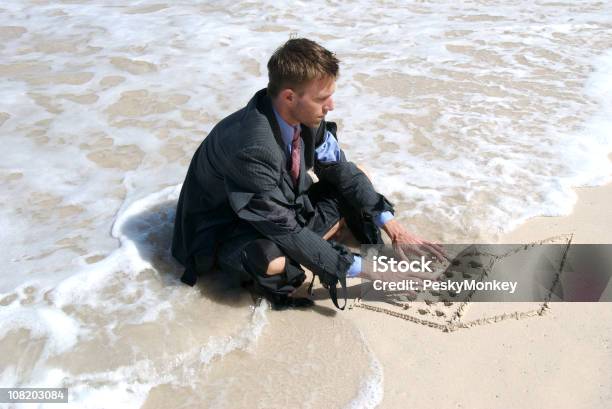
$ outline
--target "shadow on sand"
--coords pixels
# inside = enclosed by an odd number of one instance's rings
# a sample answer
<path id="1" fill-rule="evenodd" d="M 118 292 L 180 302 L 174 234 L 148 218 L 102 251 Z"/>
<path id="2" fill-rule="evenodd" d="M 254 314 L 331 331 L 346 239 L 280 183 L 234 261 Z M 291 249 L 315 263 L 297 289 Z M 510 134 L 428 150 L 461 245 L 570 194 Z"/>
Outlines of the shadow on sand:
<path id="1" fill-rule="evenodd" d="M 142 259 L 150 264 L 157 273 L 165 286 L 187 286 L 179 280 L 185 268 L 171 257 L 171 247 L 176 204 L 176 200 L 169 200 L 157 204 L 131 217 L 124 222 L 121 228 L 121 233 L 133 242 Z M 237 296 L 246 292 L 250 293 L 255 304 L 261 296 L 251 288 L 244 288 L 239 277 L 233 274 L 216 270 L 199 277 L 195 287 L 202 296 L 218 303 L 234 307 L 241 307 L 243 303 L 236 303 Z M 329 299 L 329 292 L 323 288 L 315 288 L 310 298 L 314 300 Z M 336 312 L 335 308 L 329 308 L 318 304 L 311 308 L 325 315 L 334 315 Z M 360 285 L 355 285 L 348 288 L 348 299 L 359 297 Z M 300 296 L 306 296 L 306 289 L 312 276 L 308 273 L 309 277 L 298 291 Z M 338 300 L 342 306 L 343 300 Z M 339 297 L 342 292 L 339 288 Z"/>

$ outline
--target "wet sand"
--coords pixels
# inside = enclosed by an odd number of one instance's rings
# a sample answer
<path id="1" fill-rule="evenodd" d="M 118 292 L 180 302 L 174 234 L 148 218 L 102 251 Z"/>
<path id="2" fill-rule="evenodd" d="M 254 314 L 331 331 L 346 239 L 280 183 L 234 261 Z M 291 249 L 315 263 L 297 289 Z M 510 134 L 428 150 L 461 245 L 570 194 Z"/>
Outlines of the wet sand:
<path id="1" fill-rule="evenodd" d="M 570 215 L 563 217 L 538 217 L 530 219 L 515 230 L 508 233 L 500 239 L 505 243 L 519 243 L 528 242 L 535 237 L 547 237 L 570 233 L 574 234 L 573 242 L 589 244 L 596 243 L 612 243 L 612 208 L 610 204 L 612 200 L 612 183 L 604 186 L 575 188 L 578 198 L 574 211 Z"/>
<path id="2" fill-rule="evenodd" d="M 380 361 L 384 372 L 384 397 L 379 408 L 429 408 L 433 407 L 456 408 L 589 408 L 610 406 L 612 399 L 612 304 L 603 303 L 552 303 L 544 316 L 512 320 L 446 333 L 383 314 L 353 307 L 346 315 L 364 335 L 373 352 Z M 601 187 L 577 188 L 578 201 L 573 212 L 566 217 L 536 217 L 500 238 L 500 243 L 526 243 L 562 234 L 574 233 L 574 243 L 612 243 L 612 230 L 609 222 L 612 218 L 612 183 Z"/>

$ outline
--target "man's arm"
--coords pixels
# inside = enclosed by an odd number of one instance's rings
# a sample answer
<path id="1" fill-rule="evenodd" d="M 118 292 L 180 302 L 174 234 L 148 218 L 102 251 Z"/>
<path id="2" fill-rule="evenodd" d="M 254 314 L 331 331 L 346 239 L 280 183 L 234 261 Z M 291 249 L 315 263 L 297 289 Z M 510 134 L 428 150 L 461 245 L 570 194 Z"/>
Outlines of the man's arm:
<path id="1" fill-rule="evenodd" d="M 292 259 L 310 269 L 324 281 L 329 275 L 339 277 L 344 275 L 353 261 L 353 256 L 344 246 L 332 244 L 324 240 L 311 230 L 300 225 L 296 220 L 294 211 L 278 187 L 281 176 L 282 159 L 275 157 L 274 153 L 260 146 L 252 146 L 237 152 L 225 181 L 229 202 L 235 213 L 242 219 L 247 221 L 263 235 L 277 244 Z"/>
<path id="2" fill-rule="evenodd" d="M 315 151 L 314 171 L 318 178 L 335 186 L 340 195 L 349 203 L 353 203 L 356 208 L 369 215 L 380 226 L 392 218 L 394 212 L 393 205 L 382 195 L 375 190 L 370 180 L 358 166 L 347 160 L 345 155 L 338 143 L 336 135 L 336 125 L 332 122 L 325 122 L 323 136 L 317 144 Z"/>
<path id="3" fill-rule="evenodd" d="M 339 146 L 335 133 L 336 127 L 334 123 L 328 122 L 322 139 L 316 147 L 315 156 L 315 172 L 320 179 L 324 179 L 335 185 L 343 196 L 351 203 L 356 203 L 362 210 L 370 214 L 374 222 L 387 233 L 400 257 L 406 258 L 408 253 L 415 253 L 419 255 L 432 254 L 440 259 L 444 258 L 444 251 L 439 245 L 423 240 L 407 231 L 394 217 L 392 205 L 384 196 L 376 192 L 371 182 L 364 172 L 351 162 L 347 161 L 346 156 Z M 359 275 L 357 265 L 359 261 L 357 259 L 347 274 L 350 277 Z"/>

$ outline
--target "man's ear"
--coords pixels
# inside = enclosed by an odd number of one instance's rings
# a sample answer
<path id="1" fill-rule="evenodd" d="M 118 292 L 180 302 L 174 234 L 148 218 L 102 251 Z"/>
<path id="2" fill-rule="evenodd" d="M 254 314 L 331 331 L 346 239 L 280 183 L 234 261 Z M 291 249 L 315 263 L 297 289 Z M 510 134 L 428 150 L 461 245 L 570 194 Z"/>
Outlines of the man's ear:
<path id="1" fill-rule="evenodd" d="M 292 90 L 288 88 L 287 88 L 280 90 L 279 97 L 283 104 L 290 104 L 294 103 L 296 96 L 296 95 L 293 90 Z"/>

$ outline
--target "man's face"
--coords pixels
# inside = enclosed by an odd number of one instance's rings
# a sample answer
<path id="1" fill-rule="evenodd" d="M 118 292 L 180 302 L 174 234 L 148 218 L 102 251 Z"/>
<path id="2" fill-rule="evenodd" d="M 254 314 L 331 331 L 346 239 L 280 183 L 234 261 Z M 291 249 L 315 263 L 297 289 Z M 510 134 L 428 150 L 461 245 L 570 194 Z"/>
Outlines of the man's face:
<path id="1" fill-rule="evenodd" d="M 334 78 L 322 78 L 312 81 L 306 85 L 303 95 L 295 94 L 296 98 L 294 102 L 291 106 L 291 112 L 292 116 L 304 124 L 313 128 L 317 128 L 328 112 L 334 110 L 334 102 L 332 97 L 336 87 Z"/>

